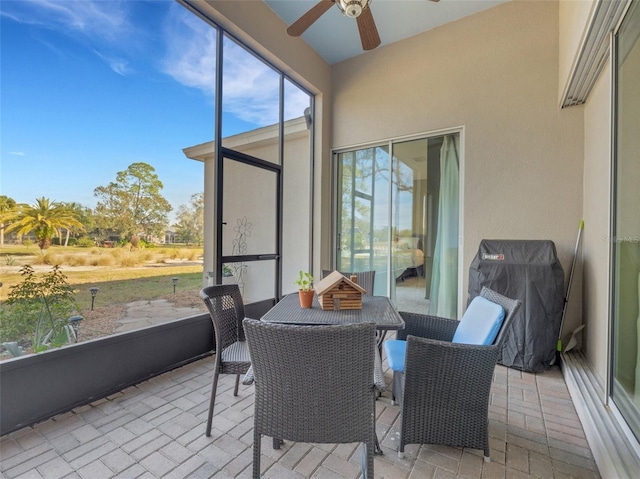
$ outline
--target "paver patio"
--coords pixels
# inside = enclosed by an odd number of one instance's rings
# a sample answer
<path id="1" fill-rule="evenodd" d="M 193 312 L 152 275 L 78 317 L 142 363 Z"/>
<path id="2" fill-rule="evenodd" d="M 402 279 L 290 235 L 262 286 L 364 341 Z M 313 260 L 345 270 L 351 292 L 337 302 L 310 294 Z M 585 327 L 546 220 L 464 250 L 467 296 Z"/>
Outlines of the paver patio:
<path id="1" fill-rule="evenodd" d="M 214 359 L 210 357 L 175 370 L 88 405 L 2 437 L 0 441 L 0 477 L 9 479 L 20 478 L 145 478 L 249 478 L 251 474 L 253 387 L 241 387 L 238 398 L 232 396 L 233 377 L 224 375 L 220 378 L 212 435 L 209 439 L 204 434 Z M 392 479 L 455 478 L 599 478 L 599 474 L 560 370 L 556 365 L 544 373 L 532 374 L 497 365 L 493 383 L 490 410 L 491 463 L 483 463 L 481 451 L 434 445 L 407 445 L 404 459 L 398 459 L 396 452 L 397 433 L 399 426 L 399 407 L 391 405 L 389 390 L 377 402 L 377 429 L 385 455 L 375 457 L 375 477 Z M 262 450 L 262 477 L 276 479 L 301 478 L 343 479 L 360 477 L 360 452 L 357 444 L 347 445 L 307 444 L 286 442 L 281 450 L 273 450 L 270 438 L 264 438 Z M 384 372 L 390 385 L 391 371 Z"/>

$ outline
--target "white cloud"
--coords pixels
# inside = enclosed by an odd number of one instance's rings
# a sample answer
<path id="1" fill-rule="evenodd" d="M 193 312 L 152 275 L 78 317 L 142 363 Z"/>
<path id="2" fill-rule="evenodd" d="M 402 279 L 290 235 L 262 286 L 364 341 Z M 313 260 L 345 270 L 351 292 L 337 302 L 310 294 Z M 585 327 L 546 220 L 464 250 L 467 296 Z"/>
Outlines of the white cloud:
<path id="1" fill-rule="evenodd" d="M 279 76 L 275 71 L 229 39 L 225 37 L 223 90 L 224 110 L 242 120 L 260 126 L 275 124 L 278 120 Z M 164 71 L 183 85 L 198 89 L 213 101 L 215 93 L 216 35 L 214 29 L 186 11 L 182 12 L 175 11 L 165 31 L 165 39 L 167 46 L 167 54 L 163 62 Z M 309 96 L 288 84 L 285 107 L 285 118 L 301 117 L 309 102 Z"/>
<path id="2" fill-rule="evenodd" d="M 93 52 L 102 60 L 109 65 L 110 68 L 116 73 L 120 75 L 125 76 L 131 72 L 131 70 L 129 67 L 129 61 L 125 59 L 112 57 L 107 56 L 102 54 L 96 50 Z"/>
<path id="3" fill-rule="evenodd" d="M 125 75 L 129 73 L 129 62 L 115 54 L 98 53 L 98 48 L 102 51 L 126 48 L 124 54 L 128 53 L 131 44 L 135 43 L 132 37 L 139 34 L 139 29 L 133 28 L 130 19 L 132 2 L 125 2 L 118 0 L 101 1 L 91 0 L 26 0 L 24 1 L 4 2 L 2 14 L 17 22 L 36 26 L 63 34 L 89 46 L 116 74 Z M 57 54 L 64 55 L 62 51 L 43 36 L 38 36 L 39 41 Z"/>
<path id="4" fill-rule="evenodd" d="M 129 33 L 131 26 L 128 21 L 128 9 L 125 2 L 118 0 L 103 1 L 87 0 L 67 0 L 63 1 L 49 0 L 29 0 L 21 2 L 11 2 L 12 17 L 23 23 L 28 23 L 45 25 L 50 28 L 61 30 L 67 33 L 72 32 L 80 32 L 89 37 L 99 37 L 109 41 L 121 40 L 124 35 Z"/>
<path id="5" fill-rule="evenodd" d="M 132 73 L 130 58 L 131 49 L 141 48 L 140 40 L 150 40 L 157 32 L 149 32 L 149 27 L 134 24 L 132 18 L 136 2 L 121 0 L 27 0 L 4 3 L 2 13 L 20 22 L 35 24 L 72 36 L 80 36 L 83 42 L 90 40 L 90 49 L 118 75 L 127 75 Z M 176 3 L 162 1 L 167 8 L 164 27 L 165 52 L 160 69 L 181 84 L 201 91 L 213 102 L 215 92 L 216 30 Z M 269 67 L 229 39 L 225 39 L 224 110 L 242 120 L 260 126 L 276 123 L 278 119 L 278 102 L 279 84 L 278 75 Z M 288 85 L 286 94 L 285 119 L 300 117 L 310 101 L 306 95 Z M 160 4 L 153 2 L 140 11 L 146 12 Z"/>
<path id="6" fill-rule="evenodd" d="M 20 151 L 12 151 L 8 153 L 11 155 L 19 156 L 23 157 L 27 155 L 24 152 Z"/>
<path id="7" fill-rule="evenodd" d="M 173 8 L 167 20 L 164 33 L 165 34 L 166 54 L 162 64 L 163 71 L 183 85 L 201 90 L 208 97 L 213 98 L 215 91 L 216 37 L 215 30 L 185 10 Z"/>

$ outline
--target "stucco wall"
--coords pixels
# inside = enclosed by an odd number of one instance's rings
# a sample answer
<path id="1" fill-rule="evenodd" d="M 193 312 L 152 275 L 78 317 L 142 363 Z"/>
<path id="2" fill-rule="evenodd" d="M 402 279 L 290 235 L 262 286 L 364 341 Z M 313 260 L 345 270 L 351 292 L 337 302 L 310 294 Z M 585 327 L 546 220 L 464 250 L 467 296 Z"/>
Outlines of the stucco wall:
<path id="1" fill-rule="evenodd" d="M 584 109 L 585 152 L 584 163 L 584 211 L 585 227 L 583 241 L 584 281 L 584 319 L 586 326 L 583 338 L 583 347 L 587 356 L 602 380 L 606 379 L 607 369 L 608 330 L 609 252 L 610 165 L 611 83 L 610 78 L 611 70 L 607 65 L 593 89 Z"/>
<path id="2" fill-rule="evenodd" d="M 527 239 L 550 239 L 554 241 L 566 274 L 569 270 L 578 225 L 582 215 L 583 107 L 559 110 L 558 103 L 558 2 L 517 1 L 504 4 L 439 28 L 337 64 L 333 68 L 333 147 L 337 148 L 457 126 L 464 126 L 463 258 L 464 280 L 462 292 L 466 295 L 468 267 L 482 238 Z"/>

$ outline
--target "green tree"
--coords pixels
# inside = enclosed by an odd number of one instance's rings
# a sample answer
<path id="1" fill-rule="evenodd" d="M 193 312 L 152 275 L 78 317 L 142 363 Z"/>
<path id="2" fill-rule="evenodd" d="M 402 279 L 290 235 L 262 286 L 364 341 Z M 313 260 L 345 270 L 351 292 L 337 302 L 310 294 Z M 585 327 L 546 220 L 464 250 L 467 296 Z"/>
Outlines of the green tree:
<path id="1" fill-rule="evenodd" d="M 64 246 L 68 245 L 70 235 L 76 236 L 83 232 L 90 232 L 94 231 L 96 227 L 92 209 L 75 202 L 64 203 L 64 205 L 67 209 L 72 212 L 76 219 L 81 223 L 82 227 L 80 228 L 77 227 L 65 228 L 65 237 Z"/>
<path id="2" fill-rule="evenodd" d="M 176 236 L 178 241 L 188 244 L 202 244 L 204 235 L 204 196 L 202 192 L 191 196 L 191 205 L 180 205 L 177 211 L 177 222 L 174 226 L 176 229 Z"/>
<path id="3" fill-rule="evenodd" d="M 4 195 L 0 195 L 0 247 L 4 247 L 4 238 L 5 226 L 6 226 L 4 218 L 7 214 L 11 213 L 16 207 L 16 202 L 11 198 Z"/>
<path id="4" fill-rule="evenodd" d="M 113 231 L 122 239 L 129 239 L 134 243 L 138 233 L 161 236 L 168 222 L 168 214 L 173 208 L 161 194 L 163 184 L 155 173 L 155 169 L 149 164 L 141 162 L 131 163 L 126 170 L 118 172 L 115 181 L 103 186 L 95 187 L 94 194 L 99 200 L 94 212 L 97 226 L 103 230 Z"/>
<path id="5" fill-rule="evenodd" d="M 41 251 L 48 249 L 51 244 L 51 240 L 54 235 L 61 237 L 60 230 L 74 228 L 83 229 L 82 225 L 74 215 L 74 213 L 61 203 L 49 200 L 48 198 L 42 197 L 37 199 L 34 205 L 24 204 L 18 204 L 13 211 L 3 216 L 3 221 L 12 223 L 6 228 L 6 232 L 15 231 L 20 235 L 25 235 L 34 232 L 39 247 Z"/>

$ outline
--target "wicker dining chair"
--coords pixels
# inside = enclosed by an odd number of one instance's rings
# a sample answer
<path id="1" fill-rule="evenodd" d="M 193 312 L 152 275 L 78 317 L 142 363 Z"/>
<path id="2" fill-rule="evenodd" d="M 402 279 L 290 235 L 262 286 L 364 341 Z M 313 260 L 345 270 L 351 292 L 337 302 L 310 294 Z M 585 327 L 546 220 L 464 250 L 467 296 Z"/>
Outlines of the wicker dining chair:
<path id="1" fill-rule="evenodd" d="M 374 296 L 375 276 L 375 269 L 370 271 L 365 271 L 349 273 L 351 272 L 341 272 L 342 275 L 349 278 L 354 274 L 357 278 L 357 284 L 361 287 L 366 290 L 366 295 L 370 296 Z M 322 270 L 322 274 L 323 278 L 324 278 L 334 271 L 328 270 Z"/>
<path id="2" fill-rule="evenodd" d="M 242 322 L 245 318 L 244 306 L 238 284 L 208 286 L 202 289 L 200 295 L 208 309 L 213 323 L 216 350 L 213 381 L 206 430 L 206 437 L 211 436 L 212 419 L 216 396 L 219 374 L 235 374 L 236 378 L 234 390 L 234 396 L 238 395 L 240 376 L 248 371 L 251 365 L 250 357 L 246 341 Z"/>
<path id="3" fill-rule="evenodd" d="M 244 324 L 252 362 L 252 371 L 255 384 L 254 436 L 253 447 L 253 479 L 260 478 L 261 435 L 272 436 L 275 449 L 285 440 L 312 443 L 363 443 L 362 460 L 362 477 L 373 479 L 375 431 L 375 384 L 374 377 L 375 363 L 380 361 L 375 345 L 375 327 L 373 323 L 363 323 L 343 325 L 306 326 L 263 322 L 247 319 Z"/>
<path id="4" fill-rule="evenodd" d="M 492 344 L 484 345 L 457 343 L 451 342 L 461 321 L 414 313 L 400 312 L 405 322 L 405 329 L 398 332 L 397 339 L 406 340 L 404 372 L 393 370 L 393 395 L 401 406 L 401 425 L 398 455 L 402 458 L 406 444 L 438 444 L 484 450 L 485 461 L 489 462 L 488 408 L 493 375 L 498 357 L 515 315 L 522 302 L 510 299 L 485 287 L 479 295 L 504 309 L 504 319 Z M 385 344 L 388 356 L 391 349 Z M 394 340 L 389 340 L 391 346 Z"/>

